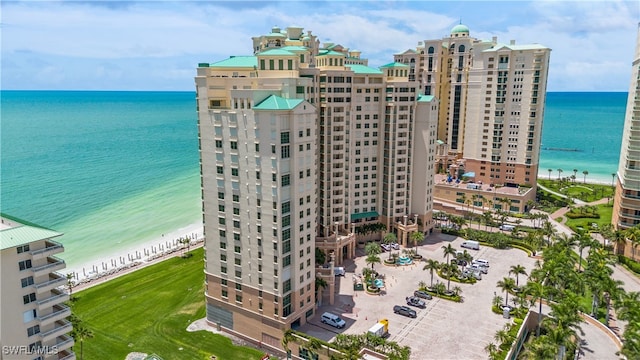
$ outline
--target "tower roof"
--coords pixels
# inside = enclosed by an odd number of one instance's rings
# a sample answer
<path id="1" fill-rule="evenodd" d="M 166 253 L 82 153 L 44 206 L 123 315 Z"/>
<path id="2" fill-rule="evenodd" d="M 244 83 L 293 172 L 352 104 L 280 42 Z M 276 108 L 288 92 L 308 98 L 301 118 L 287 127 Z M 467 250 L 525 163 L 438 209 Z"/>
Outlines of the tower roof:
<path id="1" fill-rule="evenodd" d="M 469 33 L 469 29 L 468 26 L 462 24 L 458 24 L 451 29 L 451 34 L 464 33 Z"/>

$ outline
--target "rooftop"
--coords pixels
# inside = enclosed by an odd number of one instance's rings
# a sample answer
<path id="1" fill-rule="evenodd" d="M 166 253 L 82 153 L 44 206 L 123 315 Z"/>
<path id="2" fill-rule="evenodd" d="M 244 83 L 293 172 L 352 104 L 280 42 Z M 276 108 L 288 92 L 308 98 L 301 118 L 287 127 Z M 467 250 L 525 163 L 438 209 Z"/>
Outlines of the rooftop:
<path id="1" fill-rule="evenodd" d="M 350 68 L 356 74 L 366 74 L 381 75 L 384 73 L 378 69 L 358 64 L 347 64 L 346 66 Z"/>
<path id="2" fill-rule="evenodd" d="M 404 67 L 402 68 L 409 67 L 409 66 L 405 64 L 397 62 L 391 62 L 393 63 L 386 64 L 382 66 L 379 67 L 381 68 L 398 67 Z"/>
<path id="3" fill-rule="evenodd" d="M 271 95 L 265 99 L 258 104 L 253 107 L 254 110 L 289 110 L 293 109 L 305 100 L 303 99 L 289 99 L 274 95 Z"/>
<path id="4" fill-rule="evenodd" d="M 264 51 L 258 54 L 258 56 L 266 55 L 273 56 L 295 56 L 295 54 L 289 51 L 281 49 L 269 49 L 271 50 Z"/>
<path id="5" fill-rule="evenodd" d="M 11 248 L 41 240 L 57 237 L 63 234 L 16 218 L 15 218 L 2 214 L 2 226 L 0 232 L 0 250 Z"/>
<path id="6" fill-rule="evenodd" d="M 432 95 L 419 95 L 417 101 L 420 102 L 431 102 L 434 98 L 434 96 Z"/>
<path id="7" fill-rule="evenodd" d="M 253 68 L 257 66 L 257 58 L 254 56 L 231 56 L 230 58 L 214 63 L 210 64 L 209 67 L 215 67 L 236 68 Z"/>

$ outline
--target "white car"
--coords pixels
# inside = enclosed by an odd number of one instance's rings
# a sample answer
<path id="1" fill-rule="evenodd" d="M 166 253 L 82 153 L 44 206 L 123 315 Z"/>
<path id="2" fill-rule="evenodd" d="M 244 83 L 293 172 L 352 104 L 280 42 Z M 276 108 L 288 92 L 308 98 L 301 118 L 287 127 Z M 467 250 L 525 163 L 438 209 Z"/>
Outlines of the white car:
<path id="1" fill-rule="evenodd" d="M 385 251 L 390 251 L 391 249 L 391 245 L 387 244 L 381 244 L 381 248 Z"/>
<path id="2" fill-rule="evenodd" d="M 390 244 L 391 248 L 395 250 L 399 250 L 400 249 L 400 245 L 399 244 L 394 242 L 395 243 L 392 243 Z"/>

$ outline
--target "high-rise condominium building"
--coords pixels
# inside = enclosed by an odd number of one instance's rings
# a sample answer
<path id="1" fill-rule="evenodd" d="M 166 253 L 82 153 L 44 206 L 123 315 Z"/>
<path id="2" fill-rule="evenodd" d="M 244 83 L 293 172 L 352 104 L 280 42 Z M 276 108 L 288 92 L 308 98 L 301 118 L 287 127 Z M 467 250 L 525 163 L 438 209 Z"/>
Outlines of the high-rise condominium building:
<path id="1" fill-rule="evenodd" d="M 618 171 L 617 176 L 618 181 L 615 195 L 612 222 L 616 229 L 627 229 L 640 224 L 640 99 L 640 27 L 639 25 L 634 59 L 632 65 L 631 82 L 628 97 Z M 630 257 L 632 255 L 631 246 L 618 247 L 618 251 Z"/>
<path id="2" fill-rule="evenodd" d="M 535 186 L 538 168 L 550 49 L 537 44 L 525 45 L 516 45 L 513 40 L 508 44 L 498 43 L 495 37 L 489 41 L 476 39 L 469 36 L 469 28 L 461 24 L 453 27 L 449 36 L 442 39 L 421 41 L 416 49 L 395 55 L 395 61 L 407 64 L 418 82 L 421 92 L 427 95 L 435 95 L 440 101 L 438 140 L 447 148 L 437 160 L 438 171 L 449 171 L 449 165 L 460 163 L 466 173 L 474 173 L 476 182 L 491 184 L 529 184 Z"/>
<path id="3" fill-rule="evenodd" d="M 331 254 L 337 264 L 355 254 L 357 228 L 381 222 L 405 244 L 412 231 L 429 231 L 432 227 L 432 194 L 438 102 L 434 96 L 420 95 L 418 83 L 409 79 L 409 67 L 398 62 L 372 69 L 359 52 L 334 43 L 321 44 L 315 35 L 296 26 L 282 30 L 276 27 L 269 34 L 253 38 L 253 55 L 232 57 L 218 62 L 199 64 L 196 79 L 202 182 L 203 215 L 206 251 L 207 321 L 263 343 L 278 347 L 283 330 L 306 322 L 307 318 L 314 315 L 315 303 L 314 286 L 316 274 L 315 248 Z"/>
<path id="4" fill-rule="evenodd" d="M 74 344 L 73 338 L 68 335 L 72 330 L 72 324 L 65 318 L 72 314 L 70 308 L 63 303 L 69 300 L 69 295 L 63 290 L 67 282 L 66 276 L 58 271 L 65 268 L 65 262 L 54 255 L 64 251 L 62 244 L 53 240 L 63 234 L 22 221 L 2 214 L 0 218 L 0 243 L 1 247 L 0 268 L 1 272 L 0 313 L 0 329 L 3 359 L 39 359 L 43 360 L 60 359 L 75 359 L 75 355 L 71 348 Z"/>

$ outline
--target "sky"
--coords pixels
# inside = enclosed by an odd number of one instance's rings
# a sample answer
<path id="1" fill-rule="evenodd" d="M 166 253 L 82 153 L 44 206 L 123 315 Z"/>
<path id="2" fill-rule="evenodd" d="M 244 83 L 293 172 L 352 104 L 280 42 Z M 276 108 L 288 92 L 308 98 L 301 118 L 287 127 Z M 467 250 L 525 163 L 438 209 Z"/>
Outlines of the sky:
<path id="1" fill-rule="evenodd" d="M 416 47 L 419 41 L 446 37 L 453 26 L 461 22 L 469 27 L 471 37 L 488 40 L 497 35 L 499 42 L 508 43 L 513 39 L 518 44 L 539 43 L 552 49 L 547 91 L 628 91 L 640 16 L 640 1 L 378 1 L 374 2 L 356 1 L 104 1 L 0 1 L 1 30 L 1 88 L 25 90 L 109 90 L 192 91 L 197 63 L 221 61 L 233 55 L 252 55 L 252 37 L 270 33 L 272 27 L 300 26 L 318 36 L 321 42 L 338 43 L 348 48 L 360 50 L 371 66 L 377 67 L 392 61 L 394 54 Z"/>

